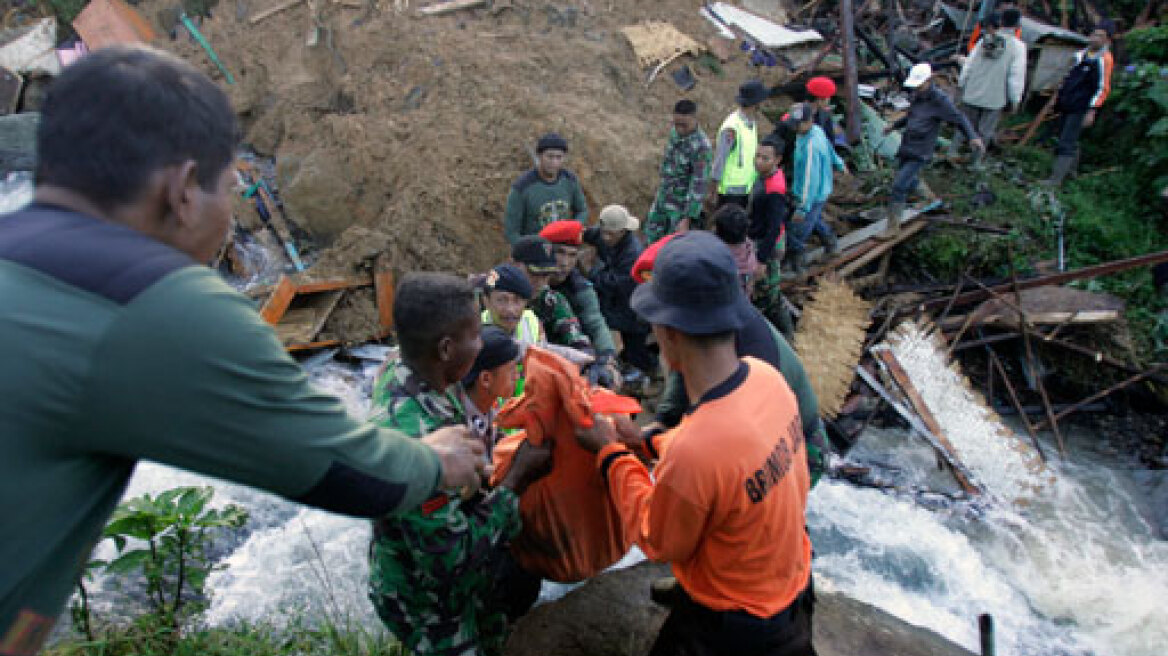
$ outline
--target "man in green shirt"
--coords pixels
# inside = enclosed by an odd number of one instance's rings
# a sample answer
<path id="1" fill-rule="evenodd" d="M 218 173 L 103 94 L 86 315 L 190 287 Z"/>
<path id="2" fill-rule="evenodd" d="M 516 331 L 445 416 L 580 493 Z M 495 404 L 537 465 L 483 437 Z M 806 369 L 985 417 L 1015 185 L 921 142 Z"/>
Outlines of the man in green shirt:
<path id="1" fill-rule="evenodd" d="M 370 555 L 370 597 L 387 628 L 416 656 L 501 654 L 506 634 L 505 610 L 493 601 L 495 589 L 493 573 L 504 566 L 508 541 L 520 531 L 519 496 L 529 483 L 547 471 L 552 448 L 523 444 L 516 455 L 515 466 L 497 488 L 482 496 L 466 496 L 444 491 L 428 499 L 417 511 L 376 520 Z M 419 437 L 440 427 L 466 425 L 469 420 L 466 395 L 459 383 L 470 373 L 483 342 L 472 289 L 466 282 L 448 274 L 411 274 L 397 287 L 393 314 L 401 326 L 397 332 L 400 351 L 375 383 L 374 423 Z"/>
<path id="2" fill-rule="evenodd" d="M 38 139 L 37 189 L 34 204 L 0 219 L 0 361 L 0 591 L 0 655 L 34 655 L 47 636 L 140 458 L 152 460 L 268 490 L 301 503 L 352 516 L 377 517 L 414 508 L 440 488 L 478 487 L 484 449 L 462 428 L 448 428 L 417 440 L 351 418 L 339 400 L 314 388 L 251 303 L 201 263 L 210 261 L 224 240 L 231 213 L 235 117 L 224 93 L 196 69 L 171 55 L 143 47 L 114 46 L 92 54 L 66 69 L 53 83 L 43 104 Z"/>
<path id="3" fill-rule="evenodd" d="M 504 235 L 509 244 L 515 244 L 521 236 L 537 234 L 547 224 L 560 220 L 573 220 L 587 224 L 587 205 L 577 175 L 562 167 L 567 151 L 567 143 L 559 134 L 550 133 L 537 140 L 537 166 L 522 175 L 513 183 L 507 199 L 504 220 Z"/>
<path id="4" fill-rule="evenodd" d="M 655 198 L 647 216 L 644 228 L 646 247 L 665 236 L 675 232 L 701 228 L 702 204 L 706 194 L 708 170 L 712 153 L 710 141 L 700 126 L 697 117 L 697 106 L 692 100 L 684 99 L 676 103 L 672 118 L 672 125 L 660 169 L 661 180 Z"/>

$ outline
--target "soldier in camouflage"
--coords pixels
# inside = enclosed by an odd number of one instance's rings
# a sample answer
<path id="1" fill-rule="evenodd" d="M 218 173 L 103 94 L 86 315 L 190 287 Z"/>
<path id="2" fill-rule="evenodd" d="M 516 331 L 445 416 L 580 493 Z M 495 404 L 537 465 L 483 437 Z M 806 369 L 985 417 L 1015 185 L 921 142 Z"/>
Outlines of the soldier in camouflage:
<path id="1" fill-rule="evenodd" d="M 687 98 L 675 104 L 671 131 L 661 166 L 661 182 L 652 206 L 646 218 L 644 233 L 647 246 L 673 232 L 702 227 L 702 202 L 706 195 L 708 169 L 711 158 L 711 143 L 698 124 L 696 104 Z"/>
<path id="2" fill-rule="evenodd" d="M 527 275 L 532 287 L 535 291 L 530 303 L 530 308 L 538 318 L 544 330 L 548 343 L 593 353 L 592 342 L 585 333 L 567 298 L 562 294 L 550 288 L 550 278 L 558 269 L 551 242 L 537 235 L 528 235 L 517 240 L 512 248 L 512 258 Z"/>
<path id="3" fill-rule="evenodd" d="M 410 652 L 417 655 L 486 656 L 501 654 L 507 628 L 506 615 L 496 601 L 496 573 L 505 559 L 507 544 L 520 530 L 519 495 L 531 481 L 546 472 L 551 450 L 524 444 L 515 457 L 520 473 L 505 478 L 496 489 L 464 499 L 457 491 L 441 491 L 412 513 L 376 520 L 370 554 L 370 597 L 382 621 Z M 473 293 L 466 281 L 444 274 L 413 274 L 403 280 L 396 293 L 394 308 L 400 352 L 388 362 L 375 384 L 373 422 L 417 437 L 442 426 L 468 424 L 465 397 L 458 384 L 471 370 L 481 346 L 479 318 L 473 303 Z"/>

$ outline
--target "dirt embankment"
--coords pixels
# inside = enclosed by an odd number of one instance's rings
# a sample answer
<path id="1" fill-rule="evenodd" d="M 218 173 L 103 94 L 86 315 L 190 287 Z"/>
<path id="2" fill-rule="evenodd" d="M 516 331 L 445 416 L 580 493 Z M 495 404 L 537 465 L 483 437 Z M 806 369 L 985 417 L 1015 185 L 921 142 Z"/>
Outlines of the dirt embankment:
<path id="1" fill-rule="evenodd" d="M 327 0 L 319 0 L 321 29 L 316 45 L 306 45 L 314 25 L 306 2 L 251 26 L 247 18 L 277 3 L 267 0 L 221 0 L 214 16 L 201 28 L 237 81 L 228 86 L 198 46 L 181 29 L 177 40 L 158 43 L 199 66 L 224 86 L 240 116 L 245 143 L 277 160 L 277 179 L 290 217 L 324 244 L 356 226 L 367 231 L 344 242 L 385 247 L 397 270 L 484 270 L 506 254 L 500 223 L 509 184 L 532 163 L 529 150 L 540 133 L 557 130 L 570 141 L 569 165 L 579 176 L 594 212 L 607 203 L 623 203 L 642 217 L 651 201 L 672 104 L 683 95 L 698 101 L 703 128 L 710 134 L 730 109 L 737 85 L 756 73 L 741 55 L 728 62 L 721 77 L 689 61 L 700 77 L 694 90 L 682 93 L 665 74 L 647 88 L 644 73 L 619 27 L 649 19 L 669 21 L 703 44 L 714 32 L 690 0 L 533 2 L 494 2 L 494 7 L 423 18 L 411 10 L 395 14 L 393 2 L 382 0 L 372 12 Z M 166 14 L 167 0 L 143 0 L 138 9 L 151 20 Z M 761 69 L 768 85 L 783 82 L 783 70 Z M 332 254 L 333 264 L 351 261 L 343 254 Z"/>

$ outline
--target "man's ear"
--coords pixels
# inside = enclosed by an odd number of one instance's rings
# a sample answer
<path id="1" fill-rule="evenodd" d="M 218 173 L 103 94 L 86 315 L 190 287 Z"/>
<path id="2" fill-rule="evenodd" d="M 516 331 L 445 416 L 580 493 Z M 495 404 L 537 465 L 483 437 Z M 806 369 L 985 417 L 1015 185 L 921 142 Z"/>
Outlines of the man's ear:
<path id="1" fill-rule="evenodd" d="M 436 354 L 439 361 L 444 363 L 449 362 L 452 358 L 454 340 L 452 336 L 447 335 L 442 337 L 437 344 Z"/>
<path id="2" fill-rule="evenodd" d="M 194 160 L 186 160 L 178 164 L 168 167 L 165 171 L 165 197 L 167 205 L 167 214 L 175 218 L 178 223 L 184 227 L 195 219 L 197 206 L 195 192 L 199 189 L 198 172 L 198 167 Z"/>
<path id="3" fill-rule="evenodd" d="M 475 385 L 485 389 L 489 389 L 494 379 L 490 370 L 483 370 L 479 375 Z"/>

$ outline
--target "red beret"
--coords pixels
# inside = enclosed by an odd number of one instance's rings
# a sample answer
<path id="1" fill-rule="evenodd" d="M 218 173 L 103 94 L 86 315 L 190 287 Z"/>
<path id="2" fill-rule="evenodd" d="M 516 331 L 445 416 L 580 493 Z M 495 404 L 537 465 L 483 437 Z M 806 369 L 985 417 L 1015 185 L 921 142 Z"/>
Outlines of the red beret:
<path id="1" fill-rule="evenodd" d="M 582 245 L 582 238 L 583 224 L 574 220 L 559 220 L 551 223 L 547 225 L 539 232 L 539 236 L 554 244 L 562 244 L 576 246 Z"/>
<path id="2" fill-rule="evenodd" d="M 631 276 L 637 284 L 648 282 L 651 278 L 656 258 L 662 247 L 679 233 L 673 233 L 655 242 L 643 251 L 634 264 L 631 271 Z"/>
<path id="3" fill-rule="evenodd" d="M 820 98 L 828 98 L 835 95 L 837 88 L 833 80 L 827 77 L 819 76 L 810 79 L 806 85 L 806 89 L 812 96 Z"/>

